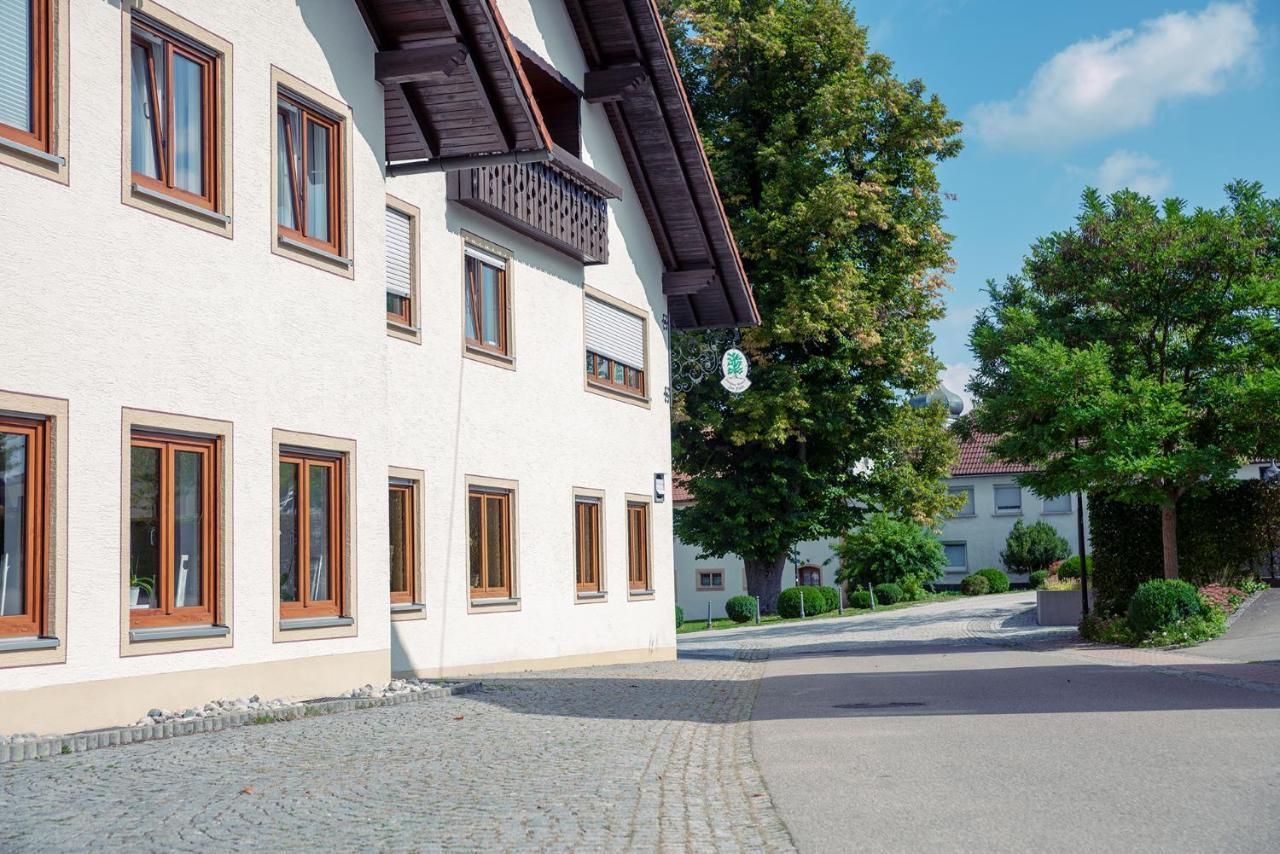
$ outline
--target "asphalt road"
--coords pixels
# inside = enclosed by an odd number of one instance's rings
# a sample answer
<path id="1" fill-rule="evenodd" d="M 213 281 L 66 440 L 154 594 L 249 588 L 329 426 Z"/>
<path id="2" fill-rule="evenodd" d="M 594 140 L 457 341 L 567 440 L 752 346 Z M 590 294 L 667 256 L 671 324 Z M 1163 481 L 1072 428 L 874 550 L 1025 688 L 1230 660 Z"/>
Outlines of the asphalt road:
<path id="1" fill-rule="evenodd" d="M 919 620 L 920 609 L 890 613 L 862 626 L 862 643 L 850 642 L 849 632 L 832 621 L 830 638 L 810 633 L 802 645 L 772 646 L 752 721 L 752 746 L 766 785 L 801 851 L 863 851 L 1280 852 L 1280 690 L 1256 690 L 1167 675 L 1147 668 L 1100 663 L 1050 641 L 1032 649 L 993 645 L 994 636 L 976 637 L 969 612 L 978 600 L 929 607 L 930 620 Z M 1002 597 L 1010 616 L 1026 610 L 1026 597 Z M 980 623 L 985 624 L 995 597 L 984 597 Z M 1268 632 L 1269 621 L 1247 633 L 1255 638 Z M 894 620 L 915 621 L 912 628 L 894 628 Z M 1006 622 L 1026 625 L 1025 615 Z"/>

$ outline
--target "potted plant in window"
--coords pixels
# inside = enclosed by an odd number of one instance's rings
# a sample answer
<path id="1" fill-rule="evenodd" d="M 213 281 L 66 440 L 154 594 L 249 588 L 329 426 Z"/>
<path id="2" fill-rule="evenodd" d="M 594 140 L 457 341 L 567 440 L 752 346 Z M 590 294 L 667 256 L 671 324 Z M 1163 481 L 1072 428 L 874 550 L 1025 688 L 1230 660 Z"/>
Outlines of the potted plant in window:
<path id="1" fill-rule="evenodd" d="M 147 607 L 151 607 L 153 604 L 154 588 L 153 583 L 150 579 L 142 577 L 136 576 L 131 576 L 130 587 L 130 608 Z M 145 602 L 140 602 L 144 590 L 146 594 Z"/>

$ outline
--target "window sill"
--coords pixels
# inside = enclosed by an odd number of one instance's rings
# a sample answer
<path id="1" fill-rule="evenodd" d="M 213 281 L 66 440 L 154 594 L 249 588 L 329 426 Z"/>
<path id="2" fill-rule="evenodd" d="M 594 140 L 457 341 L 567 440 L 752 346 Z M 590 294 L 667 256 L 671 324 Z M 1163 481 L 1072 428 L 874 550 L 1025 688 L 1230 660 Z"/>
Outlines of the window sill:
<path id="1" fill-rule="evenodd" d="M 656 592 L 654 589 L 633 589 L 628 591 L 628 598 L 633 600 L 638 599 L 653 599 Z"/>
<path id="2" fill-rule="evenodd" d="M 228 625 L 212 625 L 164 626 L 145 628 L 130 629 L 129 634 L 130 642 L 136 642 L 201 638 L 224 637 L 228 636 L 230 632 Z"/>
<path id="3" fill-rule="evenodd" d="M 1071 510 L 1043 510 L 1041 513 L 1042 516 L 1066 516 L 1070 515 L 1075 511 Z"/>
<path id="4" fill-rule="evenodd" d="M 1023 515 L 1022 510 L 997 510 L 993 512 L 993 516 L 1019 516 Z"/>
<path id="5" fill-rule="evenodd" d="M 229 216 L 185 201 L 141 185 L 135 182 L 131 184 L 132 195 L 163 204 L 222 225 L 230 224 L 233 219 Z"/>
<path id="6" fill-rule="evenodd" d="M 285 235 L 277 234 L 277 240 L 279 245 L 314 257 L 328 262 L 340 265 L 348 269 L 353 265 L 352 259 L 312 246 L 304 242 L 293 239 Z"/>
<path id="7" fill-rule="evenodd" d="M 607 591 L 578 591 L 576 594 L 576 600 L 580 602 L 594 602 L 605 601 L 607 598 Z"/>
<path id="8" fill-rule="evenodd" d="M 396 320 L 388 319 L 386 323 L 388 336 L 415 343 L 421 343 L 421 330 L 411 325 Z"/>
<path id="9" fill-rule="evenodd" d="M 22 144 L 4 137 L 0 137 L 0 147 L 46 165 L 60 168 L 65 165 L 67 159 L 58 155 L 54 155 L 36 148 Z"/>
<path id="10" fill-rule="evenodd" d="M 390 612 L 394 614 L 419 613 L 425 611 L 425 605 L 417 603 L 394 603 L 390 605 Z"/>
<path id="11" fill-rule="evenodd" d="M 279 619 L 279 629 L 283 631 L 307 629 L 315 629 L 348 627 L 354 625 L 354 619 L 350 617 L 336 616 L 338 617 L 310 617 Z"/>
<path id="12" fill-rule="evenodd" d="M 470 599 L 470 605 L 474 608 L 488 608 L 509 607 L 519 605 L 521 599 L 513 597 L 503 597 L 500 598 Z"/>
<path id="13" fill-rule="evenodd" d="M 464 344 L 464 355 L 470 359 L 510 370 L 515 370 L 515 356 L 499 353 L 469 344 Z"/>
<path id="14" fill-rule="evenodd" d="M 593 381 L 589 378 L 585 378 L 585 384 L 587 391 L 609 398 L 634 405 L 643 408 L 651 408 L 651 400 L 648 396 L 627 391 L 618 387 Z"/>
<path id="15" fill-rule="evenodd" d="M 59 647 L 60 643 L 59 639 L 55 637 L 24 636 L 11 638 L 0 639 L 0 652 L 37 651 L 42 650 L 55 649 Z"/>
<path id="16" fill-rule="evenodd" d="M 976 513 L 957 513 L 952 517 L 953 519 L 974 518 L 976 517 Z"/>

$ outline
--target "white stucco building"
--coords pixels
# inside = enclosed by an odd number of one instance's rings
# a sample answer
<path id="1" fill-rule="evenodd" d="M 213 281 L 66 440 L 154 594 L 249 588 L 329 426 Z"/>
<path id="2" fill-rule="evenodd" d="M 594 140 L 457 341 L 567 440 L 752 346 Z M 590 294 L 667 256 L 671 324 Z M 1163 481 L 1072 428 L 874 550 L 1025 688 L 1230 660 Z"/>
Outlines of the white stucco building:
<path id="1" fill-rule="evenodd" d="M 266 2 L 0 0 L 0 281 L 6 333 L 0 341 L 0 731 L 61 731 L 134 721 L 154 706 L 178 708 L 221 696 L 322 696 L 398 674 L 443 676 L 674 656 L 671 508 L 654 479 L 670 475 L 668 344 L 672 329 L 753 324 L 758 315 L 654 7 L 644 0 L 273 0 Z"/>

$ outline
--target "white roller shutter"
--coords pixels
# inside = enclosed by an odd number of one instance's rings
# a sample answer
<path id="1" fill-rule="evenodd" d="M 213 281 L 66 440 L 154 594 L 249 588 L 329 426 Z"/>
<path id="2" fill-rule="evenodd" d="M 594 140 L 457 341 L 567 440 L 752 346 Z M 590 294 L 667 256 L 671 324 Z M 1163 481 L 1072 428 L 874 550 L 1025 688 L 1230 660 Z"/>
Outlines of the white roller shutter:
<path id="1" fill-rule="evenodd" d="M 406 298 L 411 297 L 411 224 L 409 215 L 390 207 L 386 207 L 386 292 Z"/>
<path id="2" fill-rule="evenodd" d="M 585 333 L 586 349 L 599 355 L 639 370 L 645 370 L 645 324 L 643 318 L 588 296 L 585 300 Z"/>
<path id="3" fill-rule="evenodd" d="M 0 0 L 0 122 L 24 131 L 31 131 L 31 35 L 30 0 Z"/>

